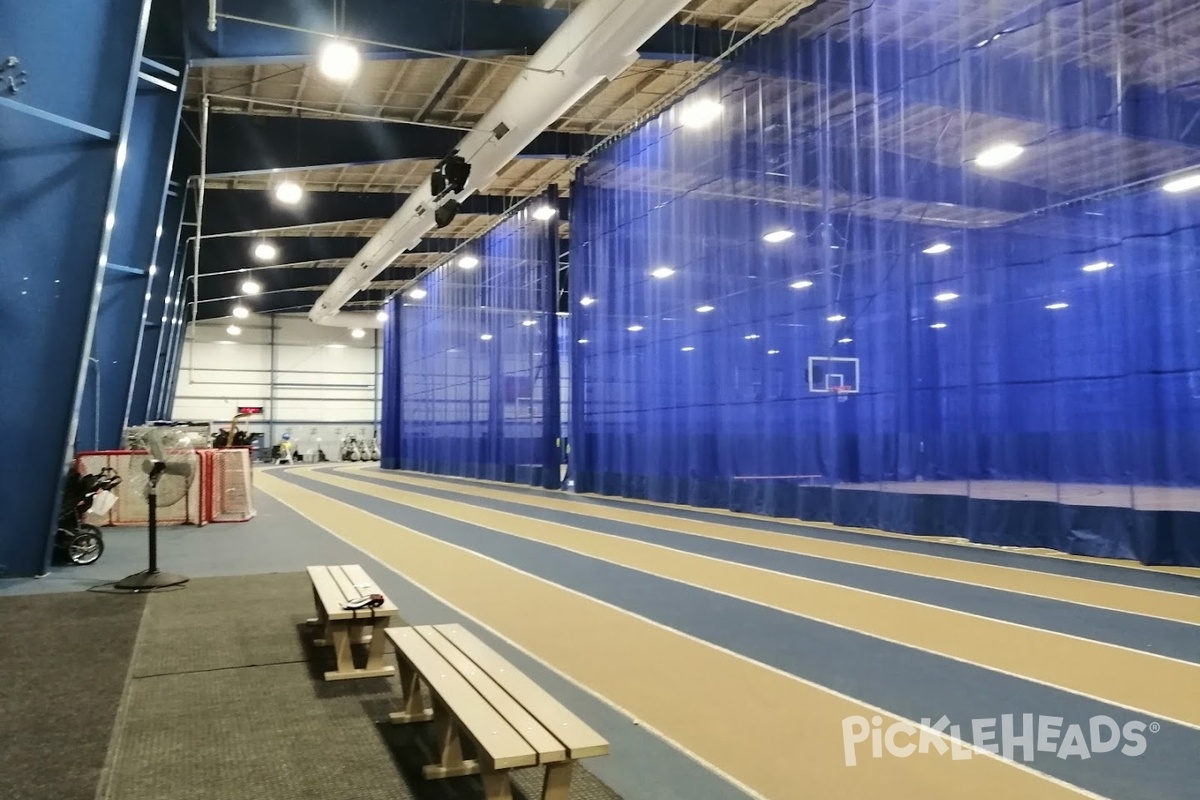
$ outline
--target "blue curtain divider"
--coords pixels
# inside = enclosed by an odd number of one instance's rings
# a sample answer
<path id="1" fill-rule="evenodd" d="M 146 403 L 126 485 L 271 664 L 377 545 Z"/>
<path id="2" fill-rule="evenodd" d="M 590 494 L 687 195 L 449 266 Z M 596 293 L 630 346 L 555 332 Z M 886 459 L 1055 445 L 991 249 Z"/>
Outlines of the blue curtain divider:
<path id="1" fill-rule="evenodd" d="M 389 302 L 384 357 L 384 413 L 382 466 L 386 467 L 558 488 L 560 480 L 557 291 L 558 219 L 538 220 L 532 213 L 541 206 L 558 206 L 552 192 L 515 213 L 450 262 L 437 268 L 403 295 Z"/>
<path id="2" fill-rule="evenodd" d="M 1200 174 L 1200 99 L 1193 70 L 1168 35 L 1169 2 L 1141 3 L 1138 10 L 1165 23 L 1128 28 L 1120 3 L 1043 4 L 1016 20 L 978 3 L 877 0 L 871 3 L 822 2 L 741 51 L 728 67 L 681 102 L 603 151 L 578 172 L 571 194 L 571 473 L 579 490 L 1013 545 L 1163 563 L 1200 564 L 1200 194 L 1163 191 L 1169 181 Z M 1127 58 L 1133 51 L 1159 54 L 1154 68 Z"/>

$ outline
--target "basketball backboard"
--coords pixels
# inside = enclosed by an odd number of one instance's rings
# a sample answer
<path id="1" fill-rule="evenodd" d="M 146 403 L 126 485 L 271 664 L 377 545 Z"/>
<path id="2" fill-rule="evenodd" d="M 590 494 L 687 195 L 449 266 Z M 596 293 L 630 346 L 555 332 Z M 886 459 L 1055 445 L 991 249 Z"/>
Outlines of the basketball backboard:
<path id="1" fill-rule="evenodd" d="M 857 394 L 860 390 L 860 359 L 850 357 L 837 357 L 809 356 L 808 361 L 808 375 L 809 391 L 813 393 L 832 393 L 835 387 L 845 387 L 844 391 Z"/>

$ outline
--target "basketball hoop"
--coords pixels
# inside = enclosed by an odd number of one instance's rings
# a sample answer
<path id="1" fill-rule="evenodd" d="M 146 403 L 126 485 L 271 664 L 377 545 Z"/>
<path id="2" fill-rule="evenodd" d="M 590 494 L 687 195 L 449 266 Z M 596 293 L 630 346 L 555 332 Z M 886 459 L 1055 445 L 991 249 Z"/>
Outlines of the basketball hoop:
<path id="1" fill-rule="evenodd" d="M 843 403 L 847 401 L 852 391 L 852 387 L 844 385 L 830 386 L 830 391 L 835 394 L 839 403 Z"/>

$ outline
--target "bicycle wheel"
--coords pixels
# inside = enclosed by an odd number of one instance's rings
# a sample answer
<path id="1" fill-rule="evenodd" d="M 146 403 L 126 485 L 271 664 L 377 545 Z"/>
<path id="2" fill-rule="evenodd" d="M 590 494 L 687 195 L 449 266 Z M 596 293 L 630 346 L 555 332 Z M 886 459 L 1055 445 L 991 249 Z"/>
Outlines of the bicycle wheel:
<path id="1" fill-rule="evenodd" d="M 81 525 L 75 534 L 68 542 L 66 548 L 67 556 L 71 563 L 78 565 L 86 565 L 94 563 L 102 556 L 104 549 L 103 539 L 99 529 L 92 525 L 86 523 Z"/>

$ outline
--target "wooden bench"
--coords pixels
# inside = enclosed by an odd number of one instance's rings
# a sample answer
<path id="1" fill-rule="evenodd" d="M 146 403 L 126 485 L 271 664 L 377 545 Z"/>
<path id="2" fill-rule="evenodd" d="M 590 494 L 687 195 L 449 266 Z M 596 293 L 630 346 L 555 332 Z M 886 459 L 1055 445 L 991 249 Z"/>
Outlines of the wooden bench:
<path id="1" fill-rule="evenodd" d="M 389 716 L 394 724 L 434 720 L 440 762 L 423 768 L 426 779 L 481 774 L 487 800 L 511 800 L 508 769 L 546 765 L 542 800 L 567 800 L 573 761 L 609 753 L 609 743 L 524 674 L 459 624 L 386 629 L 386 634 L 396 649 L 405 709 Z M 433 708 L 425 709 L 420 690 L 422 682 L 428 688 Z M 463 737 L 473 746 L 474 759 L 464 759 Z"/>
<path id="2" fill-rule="evenodd" d="M 384 664 L 385 638 L 382 633 L 397 610 L 390 600 L 375 608 L 351 610 L 342 607 L 345 601 L 365 595 L 383 593 L 359 565 L 338 566 L 309 566 L 307 570 L 312 586 L 317 618 L 308 620 L 309 624 L 321 626 L 324 635 L 313 642 L 318 646 L 333 645 L 338 669 L 324 673 L 325 681 L 388 676 L 395 674 L 395 669 Z M 368 650 L 365 668 L 361 669 L 355 667 L 351 648 L 353 644 L 367 645 Z"/>

